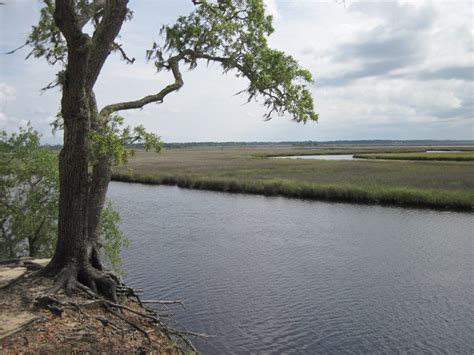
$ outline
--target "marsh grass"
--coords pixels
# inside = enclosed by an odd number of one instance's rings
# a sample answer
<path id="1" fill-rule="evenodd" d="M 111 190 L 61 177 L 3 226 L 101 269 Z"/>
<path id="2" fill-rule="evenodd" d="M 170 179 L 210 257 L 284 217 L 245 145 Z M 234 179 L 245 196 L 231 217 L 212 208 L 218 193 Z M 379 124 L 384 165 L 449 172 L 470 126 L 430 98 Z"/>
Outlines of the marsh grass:
<path id="1" fill-rule="evenodd" d="M 434 153 L 420 152 L 398 153 L 388 153 L 366 154 L 354 154 L 354 158 L 369 159 L 409 160 L 442 161 L 474 161 L 474 151 L 467 151 L 463 152 L 458 152 Z"/>
<path id="2" fill-rule="evenodd" d="M 419 161 L 391 161 L 363 160 L 345 161 L 286 159 L 269 159 L 265 156 L 308 153 L 299 149 L 274 150 L 262 149 L 220 149 L 196 150 L 170 149 L 159 155 L 140 151 L 125 167 L 115 169 L 113 180 L 157 184 L 173 185 L 188 188 L 236 193 L 245 193 L 310 199 L 436 208 L 456 210 L 471 210 L 474 202 L 474 164 L 469 162 Z"/>

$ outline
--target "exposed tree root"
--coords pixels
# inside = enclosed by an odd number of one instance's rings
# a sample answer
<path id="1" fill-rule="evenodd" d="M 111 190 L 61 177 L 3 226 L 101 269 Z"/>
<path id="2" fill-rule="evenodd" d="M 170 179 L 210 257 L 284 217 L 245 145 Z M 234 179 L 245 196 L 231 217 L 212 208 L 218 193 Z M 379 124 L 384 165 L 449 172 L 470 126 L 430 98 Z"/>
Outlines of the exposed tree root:
<path id="1" fill-rule="evenodd" d="M 151 340 L 149 334 L 144 329 L 134 322 L 129 319 L 118 312 L 115 311 L 111 308 L 107 306 L 106 309 L 112 314 L 121 319 L 143 334 L 149 343 L 151 343 Z"/>
<path id="2" fill-rule="evenodd" d="M 113 274 L 98 270 L 90 266 L 79 271 L 75 264 L 69 264 L 58 272 L 53 267 L 46 267 L 34 273 L 28 272 L 5 287 L 11 287 L 11 289 L 2 291 L 9 293 L 16 289 L 20 290 L 31 283 L 53 285 L 53 287 L 47 286 L 33 297 L 35 309 L 42 310 L 47 310 L 56 316 L 61 318 L 75 312 L 86 318 L 96 322 L 109 330 L 103 332 L 108 336 L 112 334 L 130 334 L 132 328 L 141 334 L 147 347 L 154 348 L 152 342 L 155 337 L 150 337 L 151 332 L 158 332 L 170 338 L 178 340 L 190 350 L 197 351 L 188 336 L 205 337 L 208 335 L 189 331 L 181 331 L 167 326 L 163 319 L 173 315 L 167 314 L 160 314 L 155 310 L 143 304 L 150 303 L 164 306 L 178 304 L 184 307 L 182 300 L 151 300 L 143 302 L 137 294 L 137 291 L 124 285 L 120 278 Z M 54 282 L 49 281 L 45 284 L 45 280 L 54 278 Z M 94 311 L 98 308 L 103 310 L 100 312 Z M 126 304 L 118 302 L 118 298 Z M 67 296 L 61 293 L 62 289 Z"/>
<path id="3" fill-rule="evenodd" d="M 123 284 L 119 277 L 112 273 L 104 271 L 94 268 L 91 264 L 87 263 L 84 267 L 79 268 L 76 263 L 69 263 L 65 266 L 61 268 L 56 267 L 52 262 L 44 268 L 36 273 L 36 277 L 55 277 L 55 283 L 51 293 L 53 294 L 64 288 L 65 293 L 70 296 L 74 294 L 81 286 L 85 286 L 89 288 L 96 294 L 104 297 L 114 302 L 117 302 L 117 286 Z"/>
<path id="4" fill-rule="evenodd" d="M 171 328 L 162 322 L 161 318 L 156 311 L 147 307 L 143 307 L 146 312 L 141 312 L 127 306 L 116 303 L 101 297 L 91 289 L 81 284 L 77 284 L 76 289 L 81 291 L 93 300 L 78 304 L 71 301 L 66 303 L 59 301 L 51 295 L 40 296 L 37 300 L 37 304 L 50 310 L 57 314 L 58 310 L 62 313 L 63 308 L 72 307 L 79 311 L 83 308 L 96 304 L 100 304 L 111 314 L 127 323 L 142 334 L 148 342 L 151 342 L 148 332 L 135 322 L 126 316 L 122 311 L 126 311 L 143 318 L 154 324 L 159 326 L 166 333 L 171 336 L 175 336 L 181 339 L 193 351 L 197 351 L 192 343 L 186 336 L 191 336 L 207 338 L 209 336 L 205 334 L 189 331 L 182 331 Z M 153 301 L 153 303 L 170 304 L 184 304 L 178 300 L 174 301 Z M 141 304 L 140 298 L 134 293 L 133 289 L 122 286 L 122 287 L 135 295 L 137 302 Z M 101 322 L 106 326 L 110 321 L 102 319 Z M 120 329 L 120 327 L 112 323 L 116 328 Z"/>

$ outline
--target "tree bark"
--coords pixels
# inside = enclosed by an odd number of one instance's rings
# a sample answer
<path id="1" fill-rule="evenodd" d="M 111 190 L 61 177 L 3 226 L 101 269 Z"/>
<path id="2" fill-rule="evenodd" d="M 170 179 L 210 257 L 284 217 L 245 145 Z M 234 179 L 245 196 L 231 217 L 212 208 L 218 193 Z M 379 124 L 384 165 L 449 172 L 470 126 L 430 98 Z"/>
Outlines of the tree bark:
<path id="1" fill-rule="evenodd" d="M 90 124 L 90 111 L 85 89 L 86 63 L 88 54 L 87 45 L 89 41 L 86 36 L 81 36 L 82 40 L 74 45 L 68 45 L 68 62 L 65 73 L 66 80 L 63 86 L 61 105 L 61 112 L 64 122 L 64 144 L 59 156 L 60 185 L 58 231 L 58 239 L 55 253 L 51 263 L 51 268 L 61 269 L 69 263 L 82 263 L 86 251 L 87 233 L 87 200 L 89 183 L 88 170 L 87 134 Z"/>
<path id="2" fill-rule="evenodd" d="M 112 173 L 111 164 L 112 166 L 112 158 L 107 155 L 100 158 L 94 165 L 92 169 L 91 187 L 89 191 L 88 212 L 88 223 L 89 259 L 93 267 L 102 270 L 103 268 L 100 259 L 100 255 L 99 251 L 100 247 L 99 236 L 99 227 L 101 218 L 101 214 L 105 203 L 108 186 Z"/>
<path id="3" fill-rule="evenodd" d="M 106 157 L 102 158 L 94 165 L 91 178 L 88 171 L 89 147 L 88 134 L 92 125 L 98 125 L 98 114 L 93 89 L 94 84 L 125 18 L 127 9 L 127 0 L 110 0 L 106 3 L 103 17 L 92 38 L 82 32 L 80 22 L 76 15 L 74 0 L 56 0 L 54 17 L 56 24 L 63 34 L 67 42 L 68 58 L 62 90 L 61 112 L 64 123 L 64 144 L 59 156 L 60 187 L 59 202 L 58 239 L 55 252 L 51 261 L 41 274 L 56 276 L 56 289 L 65 288 L 68 293 L 74 290 L 78 282 L 90 287 L 96 292 L 116 301 L 115 283 L 103 273 L 98 252 L 98 226 L 110 176 L 110 159 Z"/>
<path id="4" fill-rule="evenodd" d="M 111 154 L 106 154 L 97 158 L 92 167 L 92 173 L 90 183 L 88 202 L 88 232 L 87 230 L 89 246 L 88 255 L 92 266 L 100 270 L 104 269 L 100 260 L 100 252 L 99 229 L 102 212 L 105 203 L 108 186 L 112 173 L 112 158 Z M 89 96 L 89 103 L 92 117 L 91 124 L 91 128 L 100 132 L 102 128 L 100 120 L 96 100 L 95 95 L 92 91 Z"/>

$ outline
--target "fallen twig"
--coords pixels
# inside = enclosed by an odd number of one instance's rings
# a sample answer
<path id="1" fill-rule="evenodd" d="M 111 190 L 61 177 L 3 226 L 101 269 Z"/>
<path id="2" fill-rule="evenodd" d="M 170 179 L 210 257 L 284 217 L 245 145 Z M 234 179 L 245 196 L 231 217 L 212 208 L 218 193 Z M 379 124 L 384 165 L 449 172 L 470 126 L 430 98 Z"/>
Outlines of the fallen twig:
<path id="1" fill-rule="evenodd" d="M 150 344 L 151 342 L 151 340 L 149 334 L 142 328 L 134 322 L 120 314 L 121 313 L 116 312 L 109 307 L 108 306 L 106 307 L 108 311 L 117 317 L 121 319 L 134 328 L 139 331 L 146 337 L 149 342 Z"/>

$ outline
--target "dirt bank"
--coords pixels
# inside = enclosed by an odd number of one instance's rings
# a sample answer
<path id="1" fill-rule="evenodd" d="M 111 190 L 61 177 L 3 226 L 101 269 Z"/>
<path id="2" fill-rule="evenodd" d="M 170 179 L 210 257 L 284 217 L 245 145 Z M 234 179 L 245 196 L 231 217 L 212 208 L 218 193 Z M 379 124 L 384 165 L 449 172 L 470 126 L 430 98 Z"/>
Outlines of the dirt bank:
<path id="1" fill-rule="evenodd" d="M 61 353 L 80 352 L 103 353 L 133 352 L 167 354 L 182 354 L 185 347 L 183 335 L 175 334 L 161 322 L 160 317 L 156 312 L 140 304 L 139 299 L 131 296 L 131 292 L 124 286 L 119 305 L 112 306 L 82 290 L 70 298 L 61 292 L 50 294 L 54 282 L 48 279 L 32 277 L 35 271 L 49 260 L 22 259 L 0 263 L 0 354 L 31 353 Z"/>

